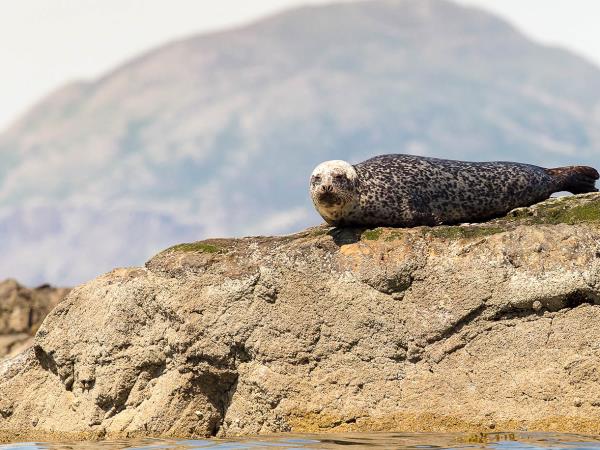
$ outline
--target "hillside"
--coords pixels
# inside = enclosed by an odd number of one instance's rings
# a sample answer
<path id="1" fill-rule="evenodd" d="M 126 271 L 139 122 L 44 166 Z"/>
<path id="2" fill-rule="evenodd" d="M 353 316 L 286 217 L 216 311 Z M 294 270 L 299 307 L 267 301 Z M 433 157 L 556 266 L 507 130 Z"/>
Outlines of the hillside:
<path id="1" fill-rule="evenodd" d="M 308 174 L 319 161 L 332 158 L 356 161 L 384 152 L 403 152 L 470 160 L 511 159 L 551 166 L 574 162 L 596 164 L 600 137 L 600 71 L 572 53 L 535 44 L 505 22 L 489 14 L 441 0 L 378 0 L 299 8 L 239 28 L 173 42 L 137 58 L 97 80 L 70 84 L 41 101 L 20 121 L 0 135 L 0 252 L 0 276 L 16 277 L 29 284 L 48 281 L 74 285 L 112 267 L 138 264 L 157 250 L 172 243 L 208 237 L 289 232 L 320 221 L 310 206 L 306 188 Z"/>

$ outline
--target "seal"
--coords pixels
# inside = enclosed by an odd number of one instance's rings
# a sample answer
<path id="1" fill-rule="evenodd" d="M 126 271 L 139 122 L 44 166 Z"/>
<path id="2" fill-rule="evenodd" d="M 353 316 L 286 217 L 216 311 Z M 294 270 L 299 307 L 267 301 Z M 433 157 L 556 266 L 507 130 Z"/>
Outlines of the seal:
<path id="1" fill-rule="evenodd" d="M 467 162 L 399 154 L 389 154 L 375 157 L 355 165 L 339 160 L 323 162 L 314 169 L 310 181 L 310 195 L 317 211 L 331 226 L 392 226 L 405 227 L 482 221 L 501 216 L 515 208 L 529 206 L 546 199 L 556 192 L 566 191 L 576 194 L 598 191 L 594 185 L 600 174 L 592 167 L 576 166 L 547 169 L 533 165 L 510 162 Z"/>

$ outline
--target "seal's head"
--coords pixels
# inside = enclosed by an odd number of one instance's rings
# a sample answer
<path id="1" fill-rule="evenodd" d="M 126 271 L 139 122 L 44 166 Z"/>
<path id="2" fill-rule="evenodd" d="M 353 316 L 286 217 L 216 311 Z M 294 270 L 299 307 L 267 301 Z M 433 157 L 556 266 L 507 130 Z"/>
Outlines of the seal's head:
<path id="1" fill-rule="evenodd" d="M 318 213 L 329 223 L 333 225 L 340 223 L 347 212 L 353 208 L 358 202 L 358 176 L 354 167 L 347 162 L 339 160 L 334 160 L 321 163 L 316 167 L 312 173 L 310 181 L 310 194 Z"/>

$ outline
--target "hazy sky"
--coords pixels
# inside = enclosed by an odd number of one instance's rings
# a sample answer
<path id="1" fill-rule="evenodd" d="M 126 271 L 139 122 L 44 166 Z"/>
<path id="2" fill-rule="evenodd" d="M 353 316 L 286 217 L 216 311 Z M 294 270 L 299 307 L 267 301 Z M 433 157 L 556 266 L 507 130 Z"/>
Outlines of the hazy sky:
<path id="1" fill-rule="evenodd" d="M 94 78 L 140 52 L 167 41 L 199 32 L 232 26 L 298 4 L 325 3 L 331 0 L 0 0 L 0 53 L 2 73 L 0 79 L 0 129 L 4 128 L 44 95 L 70 80 Z M 597 19 L 600 15 L 600 0 L 458 0 L 462 3 L 479 5 L 503 15 L 532 37 L 543 42 L 561 45 L 577 51 L 600 65 L 600 29 L 597 25 Z"/>

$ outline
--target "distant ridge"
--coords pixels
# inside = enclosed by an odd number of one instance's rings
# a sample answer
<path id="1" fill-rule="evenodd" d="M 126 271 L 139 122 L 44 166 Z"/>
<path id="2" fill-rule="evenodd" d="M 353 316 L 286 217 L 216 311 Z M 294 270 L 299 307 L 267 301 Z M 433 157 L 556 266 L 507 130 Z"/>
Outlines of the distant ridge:
<path id="1" fill-rule="evenodd" d="M 377 0 L 297 8 L 235 29 L 192 37 L 152 50 L 92 82 L 71 84 L 46 98 L 0 137 L 0 251 L 7 256 L 0 259 L 0 277 L 14 276 L 28 283 L 50 282 L 74 285 L 116 265 L 139 264 L 149 255 L 171 243 L 222 235 L 285 233 L 319 221 L 309 203 L 305 180 L 318 161 L 334 158 L 358 161 L 379 153 L 402 152 L 471 160 L 516 160 L 554 167 L 576 163 L 597 165 L 600 140 L 600 70 L 565 50 L 536 45 L 503 20 L 483 11 L 440 0 Z"/>

